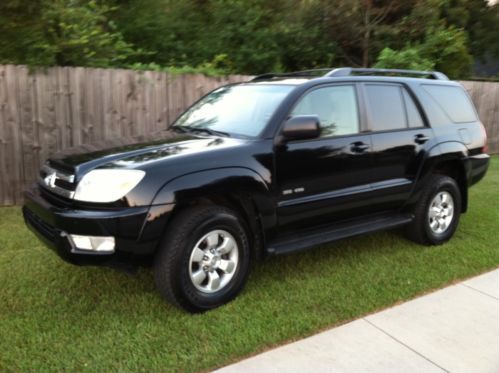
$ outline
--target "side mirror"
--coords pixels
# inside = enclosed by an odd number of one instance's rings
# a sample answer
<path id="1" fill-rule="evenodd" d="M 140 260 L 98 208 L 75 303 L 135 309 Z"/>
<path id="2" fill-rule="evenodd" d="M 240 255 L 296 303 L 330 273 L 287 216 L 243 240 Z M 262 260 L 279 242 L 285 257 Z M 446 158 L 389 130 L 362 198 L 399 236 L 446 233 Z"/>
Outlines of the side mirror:
<path id="1" fill-rule="evenodd" d="M 285 140 L 302 140 L 315 138 L 319 137 L 321 132 L 320 125 L 320 120 L 318 116 L 314 115 L 301 115 L 292 117 L 285 122 L 282 132 L 282 136 L 283 136 Z"/>

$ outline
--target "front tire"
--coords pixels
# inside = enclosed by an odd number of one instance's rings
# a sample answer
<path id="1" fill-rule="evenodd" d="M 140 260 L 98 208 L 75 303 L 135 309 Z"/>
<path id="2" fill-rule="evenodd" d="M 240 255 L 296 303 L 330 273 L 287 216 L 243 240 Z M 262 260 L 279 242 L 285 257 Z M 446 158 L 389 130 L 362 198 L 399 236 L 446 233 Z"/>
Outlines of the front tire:
<path id="1" fill-rule="evenodd" d="M 249 272 L 250 250 L 248 237 L 242 221 L 235 212 L 227 208 L 209 205 L 192 207 L 180 212 L 169 225 L 169 229 L 156 255 L 154 263 L 154 276 L 157 287 L 162 296 L 172 303 L 190 312 L 201 312 L 221 306 L 236 297 L 243 287 L 245 283 Z"/>
<path id="2" fill-rule="evenodd" d="M 447 176 L 441 175 L 435 175 L 432 181 L 427 185 L 422 194 L 420 200 L 414 209 L 414 213 L 415 217 L 413 221 L 407 228 L 407 234 L 410 239 L 416 242 L 427 245 L 440 245 L 447 241 L 452 237 L 456 230 L 458 225 L 461 212 L 461 195 L 460 190 L 455 180 Z"/>

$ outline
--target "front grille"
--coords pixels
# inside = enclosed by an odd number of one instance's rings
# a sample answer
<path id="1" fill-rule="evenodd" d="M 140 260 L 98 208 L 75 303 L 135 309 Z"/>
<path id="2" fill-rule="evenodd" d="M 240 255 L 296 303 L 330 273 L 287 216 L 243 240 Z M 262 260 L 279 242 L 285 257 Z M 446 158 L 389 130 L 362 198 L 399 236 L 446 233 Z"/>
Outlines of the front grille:
<path id="1" fill-rule="evenodd" d="M 26 221 L 34 228 L 44 237 L 50 241 L 55 242 L 58 234 L 57 230 L 53 227 L 44 221 L 25 207 L 23 210 L 23 214 Z"/>
<path id="2" fill-rule="evenodd" d="M 42 187 L 51 192 L 60 196 L 71 199 L 74 197 L 74 192 L 76 188 L 75 177 L 74 175 L 66 172 L 59 169 L 56 169 L 46 164 L 40 169 L 40 175 L 39 182 Z"/>

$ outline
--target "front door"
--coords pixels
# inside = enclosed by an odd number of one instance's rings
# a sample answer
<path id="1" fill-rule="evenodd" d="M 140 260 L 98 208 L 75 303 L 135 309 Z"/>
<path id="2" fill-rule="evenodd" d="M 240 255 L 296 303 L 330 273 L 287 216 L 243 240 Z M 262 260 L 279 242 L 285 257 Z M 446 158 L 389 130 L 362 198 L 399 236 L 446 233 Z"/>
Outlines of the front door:
<path id="1" fill-rule="evenodd" d="M 290 114 L 290 117 L 297 115 L 319 115 L 321 126 L 321 137 L 314 139 L 287 142 L 276 146 L 276 174 L 280 195 L 278 199 L 278 213 L 279 225 L 284 228 L 294 229 L 354 217 L 368 202 L 372 178 L 371 135 L 364 132 L 359 107 L 356 84 L 338 84 L 316 88 L 304 94 L 299 100 Z"/>

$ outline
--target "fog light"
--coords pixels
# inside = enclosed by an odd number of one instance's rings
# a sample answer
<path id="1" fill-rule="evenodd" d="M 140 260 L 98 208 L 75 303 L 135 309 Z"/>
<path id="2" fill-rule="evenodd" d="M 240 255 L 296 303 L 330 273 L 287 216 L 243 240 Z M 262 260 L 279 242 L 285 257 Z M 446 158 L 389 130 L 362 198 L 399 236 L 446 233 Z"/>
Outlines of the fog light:
<path id="1" fill-rule="evenodd" d="M 98 236 L 88 236 L 69 234 L 70 237 L 76 249 L 81 250 L 104 253 L 113 253 L 115 245 L 115 238 L 111 236 L 112 237 Z"/>

